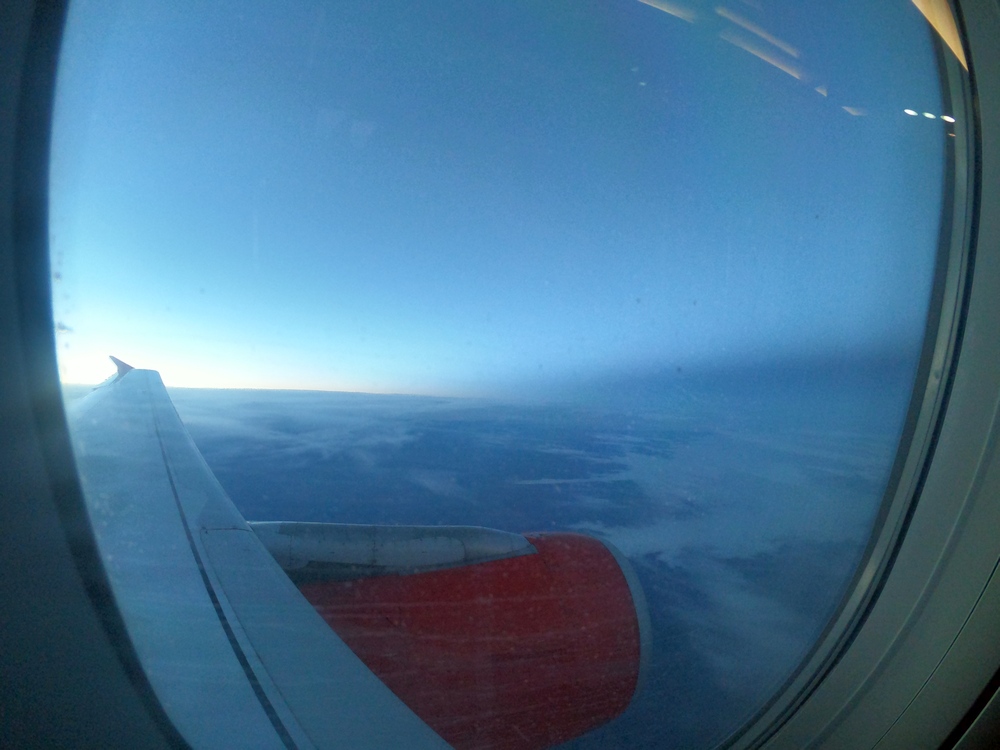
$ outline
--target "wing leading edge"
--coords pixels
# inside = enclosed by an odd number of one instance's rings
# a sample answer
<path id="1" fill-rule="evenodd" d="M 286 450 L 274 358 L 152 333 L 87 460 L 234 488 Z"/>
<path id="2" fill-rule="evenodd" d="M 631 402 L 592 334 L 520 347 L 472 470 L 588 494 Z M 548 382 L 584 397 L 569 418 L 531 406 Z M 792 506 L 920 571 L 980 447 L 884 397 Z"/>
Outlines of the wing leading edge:
<path id="1" fill-rule="evenodd" d="M 192 745 L 260 748 L 393 747 L 496 747 L 531 750 L 573 738 L 621 714 L 638 690 L 649 654 L 650 627 L 642 590 L 628 562 L 611 545 L 579 534 L 522 535 L 477 527 L 399 527 L 296 523 L 247 523 L 226 495 L 180 421 L 158 374 L 116 361 L 117 375 L 69 410 L 74 449 L 97 542 L 121 613 L 142 665 L 167 714 Z"/>
<path id="2" fill-rule="evenodd" d="M 75 453 L 97 541 L 118 605 L 146 673 L 169 717 L 193 746 L 261 748 L 382 748 L 386 747 L 439 748 L 448 746 L 362 663 L 307 602 L 255 536 L 209 470 L 175 411 L 157 372 L 133 369 L 84 398 L 70 414 Z"/>

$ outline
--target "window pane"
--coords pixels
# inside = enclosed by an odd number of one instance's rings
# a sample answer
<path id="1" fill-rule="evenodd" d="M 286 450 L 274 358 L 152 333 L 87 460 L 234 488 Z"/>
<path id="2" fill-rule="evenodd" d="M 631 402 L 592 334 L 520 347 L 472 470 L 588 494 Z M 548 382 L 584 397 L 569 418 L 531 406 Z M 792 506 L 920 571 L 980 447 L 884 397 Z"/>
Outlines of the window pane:
<path id="1" fill-rule="evenodd" d="M 213 471 L 247 520 L 479 525 L 516 532 L 578 529 L 609 540 L 631 559 L 647 596 L 655 640 L 648 679 L 623 718 L 576 741 L 576 746 L 708 747 L 739 727 L 793 672 L 835 612 L 873 531 L 914 385 L 938 253 L 947 159 L 963 114 L 946 108 L 938 62 L 955 54 L 914 3 L 737 2 L 716 7 L 691 0 L 505 2 L 218 3 L 188 7 L 155 0 L 117 4 L 77 0 L 71 10 L 59 72 L 51 182 L 55 320 L 63 381 L 92 384 L 106 376 L 106 353 L 161 372 L 182 418 Z"/>

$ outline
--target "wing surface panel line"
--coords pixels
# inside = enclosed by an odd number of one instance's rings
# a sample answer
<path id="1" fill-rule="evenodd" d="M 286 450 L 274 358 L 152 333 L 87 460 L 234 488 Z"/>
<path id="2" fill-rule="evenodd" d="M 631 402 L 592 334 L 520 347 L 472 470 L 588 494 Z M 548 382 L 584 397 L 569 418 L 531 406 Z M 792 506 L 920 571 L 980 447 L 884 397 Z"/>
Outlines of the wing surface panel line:
<path id="1" fill-rule="evenodd" d="M 169 717 L 192 747 L 240 746 L 262 750 L 311 750 L 346 747 L 368 750 L 385 747 L 442 748 L 447 744 L 357 657 L 318 614 L 258 540 L 208 466 L 177 413 L 157 371 L 133 369 L 93 391 L 68 413 L 84 496 L 116 601 L 143 666 Z"/>
<path id="2" fill-rule="evenodd" d="M 190 525 L 179 498 L 173 474 L 159 428 L 158 419 L 154 418 L 154 429 L 164 463 L 170 488 L 178 511 L 183 521 L 184 531 L 203 582 L 223 629 L 237 659 L 258 701 L 282 742 L 288 750 L 300 750 L 299 745 L 294 740 L 266 694 L 235 635 L 207 573 L 203 560 L 190 531 Z"/>

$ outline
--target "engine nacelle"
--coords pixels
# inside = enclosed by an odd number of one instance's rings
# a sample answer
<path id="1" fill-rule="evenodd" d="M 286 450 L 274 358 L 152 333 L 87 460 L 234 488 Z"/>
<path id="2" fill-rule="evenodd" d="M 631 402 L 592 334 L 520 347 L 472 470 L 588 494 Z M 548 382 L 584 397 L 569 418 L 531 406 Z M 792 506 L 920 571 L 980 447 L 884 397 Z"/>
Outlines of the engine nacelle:
<path id="1" fill-rule="evenodd" d="M 403 567 L 386 574 L 384 566 L 373 565 L 368 575 L 354 565 L 355 578 L 327 566 L 301 564 L 288 572 L 318 612 L 356 654 L 409 707 L 450 744 L 458 748 L 543 748 L 566 741 L 602 725 L 622 713 L 638 690 L 649 647 L 649 626 L 645 601 L 631 566 L 615 549 L 596 538 L 579 534 L 525 534 L 530 546 L 507 553 L 505 557 L 408 572 Z M 346 527 L 356 529 L 384 529 L 388 527 Z"/>

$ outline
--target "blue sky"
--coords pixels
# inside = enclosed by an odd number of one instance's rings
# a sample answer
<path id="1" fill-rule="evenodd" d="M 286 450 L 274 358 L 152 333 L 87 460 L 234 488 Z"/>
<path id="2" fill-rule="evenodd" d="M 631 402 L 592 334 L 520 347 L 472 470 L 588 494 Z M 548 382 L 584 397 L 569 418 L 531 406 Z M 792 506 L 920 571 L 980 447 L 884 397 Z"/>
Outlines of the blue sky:
<path id="1" fill-rule="evenodd" d="M 193 4 L 80 0 L 71 7 L 57 93 L 51 188 L 54 295 L 61 373 L 66 382 L 97 382 L 109 373 L 108 353 L 161 372 L 168 385 L 293 388 L 484 395 L 571 384 L 607 373 L 709 367 L 914 348 L 922 332 L 937 239 L 947 122 L 903 113 L 904 108 L 943 115 L 931 34 L 912 4 L 736 2 L 719 10 L 707 3 L 573 2 L 386 2 Z"/>

